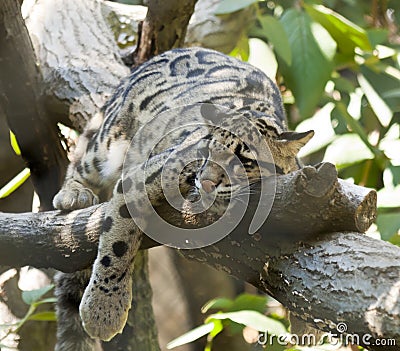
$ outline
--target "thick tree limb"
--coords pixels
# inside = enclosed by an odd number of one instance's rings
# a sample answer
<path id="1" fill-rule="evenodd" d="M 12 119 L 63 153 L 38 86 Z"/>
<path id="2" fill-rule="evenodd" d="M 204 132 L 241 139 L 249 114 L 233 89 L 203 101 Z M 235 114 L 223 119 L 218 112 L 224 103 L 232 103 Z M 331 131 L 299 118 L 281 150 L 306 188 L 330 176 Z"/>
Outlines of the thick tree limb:
<path id="1" fill-rule="evenodd" d="M 252 212 L 248 213 L 240 225 L 226 238 L 215 244 L 202 249 L 180 251 L 184 256 L 210 265 L 249 282 L 279 299 L 292 311 L 314 326 L 327 331 L 334 329 L 338 322 L 346 322 L 349 333 L 371 334 L 371 342 L 377 337 L 394 338 L 400 346 L 400 330 L 398 286 L 400 278 L 400 249 L 388 243 L 370 238 L 355 232 L 323 234 L 327 231 L 365 230 L 375 218 L 376 192 L 337 180 L 334 168 L 327 163 L 316 169 L 310 167 L 278 178 L 275 202 L 267 221 L 258 232 L 251 236 L 246 233 Z M 105 203 L 90 208 L 65 214 L 56 211 L 44 213 L 0 216 L 0 246 L 1 264 L 18 265 L 15 255 L 40 267 L 50 266 L 69 271 L 87 266 L 95 256 L 97 239 L 101 226 Z M 182 223 L 184 219 L 174 216 L 174 223 Z M 399 348 L 386 346 L 385 350 L 399 350 Z M 13 241 L 9 240 L 10 234 L 14 237 Z M 149 240 L 144 245 L 151 245 Z"/>
<path id="2" fill-rule="evenodd" d="M 134 61 L 135 65 L 139 65 L 147 60 L 151 57 L 162 53 L 170 49 L 175 48 L 182 47 L 184 42 L 188 23 L 193 13 L 195 4 L 197 0 L 171 0 L 167 2 L 162 0 L 148 0 L 148 11 L 146 17 L 141 26 L 141 30 L 139 34 L 138 46 L 134 54 Z"/>
<path id="3" fill-rule="evenodd" d="M 98 113 L 108 97 L 112 94 L 122 79 L 129 74 L 129 70 L 120 60 L 117 46 L 110 29 L 103 17 L 101 2 L 92 0 L 88 1 L 72 0 L 66 2 L 61 0 L 37 0 L 32 8 L 27 10 L 28 14 L 26 21 L 44 79 L 43 89 L 46 96 L 46 104 L 53 113 L 54 120 L 69 124 L 68 117 L 78 131 L 82 131 L 87 121 L 93 116 Z"/>
<path id="4" fill-rule="evenodd" d="M 338 323 L 345 323 L 349 334 L 355 334 L 354 338 L 348 338 L 349 342 L 364 346 L 369 349 L 392 350 L 400 350 L 400 298 L 399 294 L 400 276 L 400 249 L 393 245 L 354 233 L 333 233 L 315 240 L 310 240 L 271 256 L 265 266 L 258 285 L 269 291 L 290 310 L 295 312 L 297 317 L 317 328 L 340 336 Z M 382 347 L 374 347 L 376 339 L 386 339 L 386 345 L 381 343 Z M 388 344 L 390 338 L 395 344 Z"/>
<path id="5" fill-rule="evenodd" d="M 35 189 L 40 198 L 42 209 L 53 209 L 51 201 L 53 197 L 58 190 L 63 180 L 67 163 L 66 153 L 61 145 L 56 124 L 51 122 L 41 101 L 41 76 L 38 69 L 35 56 L 29 36 L 21 15 L 19 2 L 15 0 L 4 0 L 0 8 L 0 95 L 9 126 L 16 136 L 24 159 L 31 171 L 32 179 Z"/>
<path id="6" fill-rule="evenodd" d="M 372 190 L 350 184 L 336 178 L 336 171 L 333 165 L 324 164 L 317 170 L 311 167 L 277 178 L 277 189 L 274 204 L 265 226 L 266 230 L 272 234 L 263 236 L 269 246 L 276 243 L 276 236 L 282 235 L 290 243 L 309 235 L 313 236 L 325 232 L 346 230 L 353 231 L 365 231 L 375 218 L 376 193 Z M 62 271 L 71 272 L 85 268 L 90 265 L 96 255 L 98 236 L 101 229 L 106 203 L 67 213 L 59 211 L 17 214 L 0 213 L 0 264 L 17 267 L 29 264 L 37 267 L 46 268 L 51 267 Z M 184 226 L 184 219 L 175 213 L 171 213 L 174 222 Z M 147 237 L 141 248 L 159 245 Z M 158 210 L 167 216 L 167 206 Z M 318 191 L 313 187 L 319 185 Z M 248 269 L 253 270 L 252 263 Z M 258 237 L 257 232 L 254 237 Z"/>

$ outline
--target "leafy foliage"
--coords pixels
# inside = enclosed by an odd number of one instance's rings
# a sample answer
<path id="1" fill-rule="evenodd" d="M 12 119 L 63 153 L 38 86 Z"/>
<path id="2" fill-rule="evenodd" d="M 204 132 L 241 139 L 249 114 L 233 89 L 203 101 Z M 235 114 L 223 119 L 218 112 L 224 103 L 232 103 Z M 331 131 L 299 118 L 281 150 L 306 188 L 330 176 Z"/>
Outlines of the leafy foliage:
<path id="1" fill-rule="evenodd" d="M 229 330 L 231 335 L 243 332 L 244 327 L 248 327 L 260 332 L 268 332 L 275 335 L 284 335 L 287 331 L 285 326 L 279 321 L 264 314 L 267 301 L 266 297 L 247 294 L 242 294 L 233 300 L 225 298 L 218 298 L 210 301 L 202 308 L 202 312 L 205 313 L 211 310 L 218 310 L 218 312 L 210 315 L 206 318 L 204 324 L 190 331 L 170 342 L 167 346 L 168 350 L 196 340 L 208 334 L 205 351 L 210 351 L 212 348 L 212 341 L 224 328 Z"/>
<path id="2" fill-rule="evenodd" d="M 0 199 L 4 198 L 8 196 L 16 190 L 29 178 L 30 174 L 30 170 L 29 168 L 25 168 L 5 185 L 0 189 Z"/>
<path id="3" fill-rule="evenodd" d="M 55 297 L 49 297 L 45 298 L 44 296 L 51 291 L 55 287 L 52 285 L 50 285 L 39 289 L 28 291 L 22 291 L 21 295 L 22 299 L 29 307 L 28 311 L 23 318 L 16 323 L 0 325 L 0 330 L 5 330 L 4 336 L 0 338 L 0 349 L 2 346 L 7 347 L 7 346 L 1 344 L 1 342 L 5 340 L 10 333 L 16 333 L 29 321 L 56 321 L 56 313 L 52 310 L 41 311 L 37 312 L 38 307 L 44 304 L 53 303 L 57 302 Z"/>
<path id="4" fill-rule="evenodd" d="M 363 186 L 372 187 L 378 190 L 379 205 L 377 227 L 384 239 L 397 244 L 400 227 L 400 203 L 392 201 L 387 194 L 400 198 L 400 75 L 400 37 L 399 33 L 400 3 L 393 1 L 371 7 L 370 2 L 337 0 L 311 0 L 258 2 L 258 19 L 249 31 L 249 38 L 258 38 L 270 46 L 278 64 L 275 78 L 281 87 L 290 126 L 299 131 L 314 129 L 317 136 L 300 152 L 308 163 L 327 161 L 334 163 L 339 171 L 339 176 Z M 259 64 L 261 58 L 251 62 L 270 74 L 265 68 L 268 64 Z M 257 53 L 250 52 L 249 58 L 256 57 Z"/>
<path id="5" fill-rule="evenodd" d="M 4 198 L 8 196 L 16 190 L 29 178 L 30 174 L 30 170 L 27 168 L 25 168 L 5 185 L 0 189 L 0 199 Z M 16 155 L 20 156 L 21 152 L 15 135 L 11 130 L 10 133 L 10 143 Z"/>

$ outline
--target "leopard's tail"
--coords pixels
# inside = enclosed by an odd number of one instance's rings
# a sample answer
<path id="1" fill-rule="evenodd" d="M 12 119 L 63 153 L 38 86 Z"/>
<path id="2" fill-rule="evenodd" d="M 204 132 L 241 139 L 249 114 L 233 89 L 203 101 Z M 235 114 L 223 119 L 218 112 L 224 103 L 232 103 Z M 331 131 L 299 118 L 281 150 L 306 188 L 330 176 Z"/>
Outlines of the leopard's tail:
<path id="1" fill-rule="evenodd" d="M 87 335 L 82 326 L 79 314 L 79 305 L 85 288 L 90 280 L 91 268 L 73 273 L 57 273 L 55 277 L 55 294 L 57 298 L 57 302 L 56 309 L 58 322 L 57 335 L 57 343 L 54 351 L 101 351 L 100 341 L 92 339 Z"/>

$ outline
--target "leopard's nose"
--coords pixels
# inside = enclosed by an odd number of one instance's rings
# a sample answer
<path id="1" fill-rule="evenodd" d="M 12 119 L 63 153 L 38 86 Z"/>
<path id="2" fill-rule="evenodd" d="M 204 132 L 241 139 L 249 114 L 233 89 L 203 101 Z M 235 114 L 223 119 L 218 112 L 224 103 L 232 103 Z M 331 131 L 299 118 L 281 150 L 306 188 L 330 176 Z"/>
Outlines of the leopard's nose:
<path id="1" fill-rule="evenodd" d="M 202 189 L 207 193 L 212 193 L 216 188 L 216 184 L 212 181 L 207 179 L 200 181 Z"/>

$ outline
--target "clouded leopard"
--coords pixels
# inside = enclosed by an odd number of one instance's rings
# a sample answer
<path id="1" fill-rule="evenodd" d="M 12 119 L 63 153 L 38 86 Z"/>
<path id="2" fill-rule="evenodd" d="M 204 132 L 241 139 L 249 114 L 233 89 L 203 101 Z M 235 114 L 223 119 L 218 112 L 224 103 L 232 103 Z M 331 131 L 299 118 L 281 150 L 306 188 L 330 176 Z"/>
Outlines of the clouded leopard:
<path id="1" fill-rule="evenodd" d="M 85 283 L 90 274 L 60 274 L 57 279 L 57 286 L 59 325 L 57 350 L 94 350 L 95 343 L 91 338 L 108 340 L 123 330 L 131 302 L 131 276 L 134 258 L 140 244 L 141 231 L 146 225 L 138 227 L 145 214 L 141 215 L 146 196 L 154 206 L 171 183 L 177 183 L 181 194 L 193 192 L 212 196 L 222 202 L 240 192 L 244 180 L 251 184 L 263 175 L 287 173 L 300 168 L 296 156 L 299 150 L 313 135 L 312 131 L 304 133 L 288 132 L 280 95 L 278 88 L 263 72 L 248 64 L 214 51 L 201 48 L 187 48 L 168 51 L 139 66 L 122 83 L 98 116 L 94 117 L 79 140 L 74 159 L 69 168 L 64 185 L 53 201 L 56 209 L 73 210 L 108 200 L 97 257 L 79 308 L 80 316 L 88 338 L 79 324 L 78 306 L 81 295 L 77 287 Z M 273 158 L 266 158 L 256 147 L 252 149 L 248 144 L 266 143 Z M 169 132 L 171 123 L 179 127 L 183 122 L 190 115 L 192 125 Z M 128 168 L 122 180 L 123 162 L 128 149 Z M 242 172 L 239 176 L 234 160 L 240 160 Z M 195 151 L 199 155 L 194 162 L 187 162 Z M 161 172 L 168 161 L 172 164 L 165 173 Z M 137 140 L 130 148 L 131 139 Z"/>

